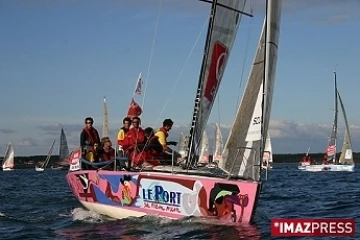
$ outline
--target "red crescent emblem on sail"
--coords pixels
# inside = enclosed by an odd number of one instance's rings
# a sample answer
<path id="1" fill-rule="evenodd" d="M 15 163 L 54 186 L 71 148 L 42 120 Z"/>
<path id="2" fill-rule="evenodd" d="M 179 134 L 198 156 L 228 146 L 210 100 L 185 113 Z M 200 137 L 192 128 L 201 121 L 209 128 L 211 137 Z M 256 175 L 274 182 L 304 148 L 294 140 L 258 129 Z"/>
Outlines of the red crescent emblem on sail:
<path id="1" fill-rule="evenodd" d="M 219 42 L 215 42 L 212 52 L 211 60 L 210 64 L 208 77 L 205 88 L 204 95 L 211 103 L 214 101 L 214 98 L 223 74 L 228 54 L 227 48 L 222 44 Z"/>

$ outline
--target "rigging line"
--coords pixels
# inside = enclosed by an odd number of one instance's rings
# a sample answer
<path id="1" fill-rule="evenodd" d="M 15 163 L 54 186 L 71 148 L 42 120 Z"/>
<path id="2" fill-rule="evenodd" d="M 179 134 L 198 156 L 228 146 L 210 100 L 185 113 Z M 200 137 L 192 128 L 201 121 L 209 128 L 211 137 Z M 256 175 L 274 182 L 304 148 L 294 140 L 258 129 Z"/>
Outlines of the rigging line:
<path id="1" fill-rule="evenodd" d="M 239 89 L 238 87 L 239 94 L 237 100 L 235 115 L 237 114 L 237 109 L 239 105 L 240 97 L 240 92 L 243 80 L 244 73 L 245 69 L 246 59 L 247 61 L 248 51 L 249 47 L 248 47 L 251 34 L 253 27 L 253 18 L 251 18 L 250 21 L 250 26 L 248 30 L 248 36 L 246 41 L 245 46 L 244 60 L 242 65 L 241 76 L 239 84 Z M 250 3 L 250 4 L 250 10 L 252 13 L 253 9 L 252 3 Z"/>
<path id="2" fill-rule="evenodd" d="M 172 94 L 176 87 L 176 86 L 180 80 L 181 77 L 186 67 L 199 40 L 206 25 L 207 25 L 208 19 L 206 19 L 205 23 L 204 23 L 202 28 L 196 39 L 194 44 L 189 54 L 187 59 L 184 64 L 179 74 L 169 95 L 155 123 L 155 128 L 160 120 L 160 116 L 161 117 Z M 148 143 L 149 139 L 148 139 L 145 144 L 145 147 Z M 141 153 L 145 150 L 143 149 Z"/>
<path id="3" fill-rule="evenodd" d="M 193 46 L 182 68 L 176 80 L 172 89 L 169 94 L 165 103 L 162 109 L 156 122 L 156 124 L 159 122 L 160 118 L 162 115 L 176 87 L 179 82 L 182 75 L 189 61 L 196 46 L 201 37 L 202 33 L 207 25 L 208 21 L 208 19 L 207 18 L 203 25 L 200 32 L 197 37 Z"/>
<path id="4" fill-rule="evenodd" d="M 153 38 L 152 44 L 150 52 L 149 62 L 147 72 L 144 89 L 144 93 L 141 107 L 144 113 L 144 104 L 146 92 L 147 87 L 148 83 L 148 79 L 151 65 L 155 43 L 159 21 L 161 12 L 162 4 L 163 0 L 160 0 L 159 3 L 158 12 L 155 26 Z"/>

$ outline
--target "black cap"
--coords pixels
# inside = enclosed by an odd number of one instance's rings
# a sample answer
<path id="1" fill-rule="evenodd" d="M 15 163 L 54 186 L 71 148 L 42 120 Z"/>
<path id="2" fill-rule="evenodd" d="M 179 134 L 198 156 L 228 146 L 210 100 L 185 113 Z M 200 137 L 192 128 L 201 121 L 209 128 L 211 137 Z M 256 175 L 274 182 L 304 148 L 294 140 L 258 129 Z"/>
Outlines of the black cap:
<path id="1" fill-rule="evenodd" d="M 89 117 L 85 118 L 85 124 L 87 121 L 91 121 L 93 124 L 94 121 L 92 117 Z"/>

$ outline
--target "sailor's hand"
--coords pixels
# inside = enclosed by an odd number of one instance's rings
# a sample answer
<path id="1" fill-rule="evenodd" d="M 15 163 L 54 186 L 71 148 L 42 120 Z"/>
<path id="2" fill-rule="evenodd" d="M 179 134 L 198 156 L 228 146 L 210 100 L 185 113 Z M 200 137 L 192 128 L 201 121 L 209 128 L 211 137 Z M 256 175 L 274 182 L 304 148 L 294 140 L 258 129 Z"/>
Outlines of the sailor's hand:
<path id="1" fill-rule="evenodd" d="M 96 142 L 94 145 L 95 150 L 98 146 L 98 144 Z"/>

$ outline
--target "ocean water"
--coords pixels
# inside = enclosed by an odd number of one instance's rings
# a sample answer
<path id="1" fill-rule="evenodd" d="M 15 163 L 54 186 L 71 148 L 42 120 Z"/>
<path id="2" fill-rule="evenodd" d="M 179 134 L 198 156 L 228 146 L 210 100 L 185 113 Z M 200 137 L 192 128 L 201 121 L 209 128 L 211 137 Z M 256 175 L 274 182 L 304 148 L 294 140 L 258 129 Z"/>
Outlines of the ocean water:
<path id="1" fill-rule="evenodd" d="M 152 217 L 117 220 L 110 219 L 84 209 L 71 193 L 65 179 L 66 171 L 46 169 L 44 173 L 35 172 L 34 169 L 19 169 L 12 172 L 0 172 L 0 239 L 98 239 L 119 239 L 132 240 L 149 239 L 153 240 L 162 239 L 209 239 L 213 240 L 258 239 L 283 239 L 270 236 L 270 218 L 356 218 L 358 233 L 360 229 L 360 184 L 359 165 L 354 173 L 338 172 L 299 172 L 295 164 L 275 164 L 269 175 L 262 192 L 257 211 L 254 224 L 236 227 L 219 225 L 194 218 L 189 218 L 181 220 L 170 220 Z M 335 238 L 338 239 L 360 239 L 360 233 L 354 238 Z"/>

